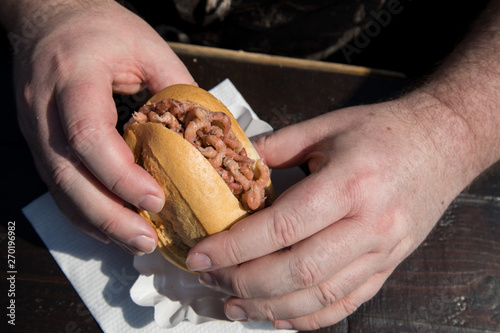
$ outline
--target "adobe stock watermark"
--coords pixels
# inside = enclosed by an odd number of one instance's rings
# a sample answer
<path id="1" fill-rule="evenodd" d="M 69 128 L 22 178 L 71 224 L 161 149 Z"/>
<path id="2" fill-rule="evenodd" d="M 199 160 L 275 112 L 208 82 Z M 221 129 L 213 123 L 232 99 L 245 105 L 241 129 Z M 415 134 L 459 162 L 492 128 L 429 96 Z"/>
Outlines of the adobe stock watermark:
<path id="1" fill-rule="evenodd" d="M 8 287 L 6 295 L 8 300 L 7 313 L 7 321 L 8 325 L 12 326 L 16 326 L 16 280 L 17 276 L 16 255 L 16 221 L 9 221 L 7 225 L 7 272 L 6 270 L 7 276 Z"/>
<path id="2" fill-rule="evenodd" d="M 384 8 L 377 11 L 373 10 L 368 14 L 371 16 L 372 20 L 367 23 L 363 30 L 355 37 L 351 43 L 344 45 L 341 49 L 347 63 L 351 63 L 353 54 L 358 54 L 371 43 L 372 39 L 379 35 L 384 27 L 385 29 L 392 20 L 393 16 L 401 13 L 404 8 L 399 0 L 389 0 Z"/>

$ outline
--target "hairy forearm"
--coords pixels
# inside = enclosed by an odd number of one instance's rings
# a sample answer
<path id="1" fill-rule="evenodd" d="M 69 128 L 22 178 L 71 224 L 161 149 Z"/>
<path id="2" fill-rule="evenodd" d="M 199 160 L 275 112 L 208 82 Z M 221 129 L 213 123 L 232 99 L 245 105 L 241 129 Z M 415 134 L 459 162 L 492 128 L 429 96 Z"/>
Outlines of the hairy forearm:
<path id="1" fill-rule="evenodd" d="M 439 149 L 460 164 L 460 175 L 466 183 L 490 165 L 500 159 L 500 85 L 500 59 L 497 54 L 500 49 L 500 4 L 496 1 L 492 1 L 489 7 L 484 11 L 473 29 L 441 66 L 418 91 L 431 96 L 431 104 L 436 103 L 441 106 L 435 109 L 430 104 L 420 111 L 419 118 L 428 125 L 430 135 Z"/>

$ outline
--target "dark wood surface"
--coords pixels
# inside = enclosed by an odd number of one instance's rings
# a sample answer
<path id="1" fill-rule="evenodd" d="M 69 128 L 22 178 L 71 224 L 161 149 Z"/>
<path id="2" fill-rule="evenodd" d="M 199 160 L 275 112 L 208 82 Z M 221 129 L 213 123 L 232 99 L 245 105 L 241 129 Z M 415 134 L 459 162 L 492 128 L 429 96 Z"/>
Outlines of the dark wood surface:
<path id="1" fill-rule="evenodd" d="M 398 267 L 378 294 L 355 313 L 335 326 L 317 331 L 326 332 L 498 332 L 500 323 L 500 163 L 485 173 L 456 199 L 424 243 Z M 27 220 L 19 210 L 47 190 L 34 169 L 29 151 L 16 126 L 9 76 L 5 76 L 2 81 L 3 100 L 7 100 L 7 123 L 1 134 L 2 163 L 1 172 L 3 200 L 0 230 L 0 244 L 2 263 L 0 274 L 2 293 L 0 332 L 100 332 L 100 329 Z M 278 128 L 345 106 L 374 102 L 394 97 L 410 84 L 406 80 L 396 75 L 363 69 L 302 61 L 201 48 L 189 48 L 174 44 L 175 49 L 186 64 L 201 87 L 208 89 L 229 77 L 261 118 Z M 7 290 L 7 226 L 9 221 L 16 221 L 16 328 L 6 325 Z M 135 107 L 133 98 L 116 96 L 120 120 L 126 120 Z M 8 71 L 8 58 L 4 58 L 1 65 Z"/>

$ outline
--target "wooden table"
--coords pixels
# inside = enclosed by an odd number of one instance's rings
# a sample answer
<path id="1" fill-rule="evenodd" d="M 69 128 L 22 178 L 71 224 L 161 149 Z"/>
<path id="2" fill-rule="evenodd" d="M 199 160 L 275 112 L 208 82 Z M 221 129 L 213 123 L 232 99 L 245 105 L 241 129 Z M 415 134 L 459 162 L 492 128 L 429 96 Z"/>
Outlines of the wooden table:
<path id="1" fill-rule="evenodd" d="M 356 313 L 334 326 L 317 330 L 322 332 L 500 332 L 500 163 L 485 173 L 455 200 L 422 246 L 397 268 L 376 297 L 361 307 Z M 16 126 L 10 78 L 5 75 L 2 80 L 2 101 L 8 102 L 4 111 L 7 120 L 0 135 L 3 160 L 1 172 L 3 200 L 0 233 L 2 297 L 0 332 L 100 332 L 100 329 L 33 229 L 19 210 L 46 191 L 33 166 L 29 151 Z M 229 77 L 261 118 L 278 128 L 307 119 L 328 111 L 351 105 L 374 102 L 389 98 L 410 84 L 400 75 L 357 67 L 298 60 L 207 48 L 172 44 L 202 88 L 208 88 Z M 7 327 L 6 307 L 7 279 L 7 231 L 9 221 L 16 221 L 16 328 Z M 129 97 L 116 97 L 120 120 L 127 118 L 134 107 L 135 100 Z M 8 56 L 2 53 L 2 68 L 9 70 Z"/>

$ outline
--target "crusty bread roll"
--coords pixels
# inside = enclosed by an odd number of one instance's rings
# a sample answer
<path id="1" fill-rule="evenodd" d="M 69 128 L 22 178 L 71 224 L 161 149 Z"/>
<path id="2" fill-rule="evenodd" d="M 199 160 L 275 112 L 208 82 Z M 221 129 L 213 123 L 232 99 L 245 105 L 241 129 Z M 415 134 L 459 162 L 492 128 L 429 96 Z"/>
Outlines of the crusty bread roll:
<path id="1" fill-rule="evenodd" d="M 249 214 L 249 211 L 232 192 L 220 174 L 202 153 L 189 141 L 163 124 L 148 122 L 133 122 L 125 128 L 124 138 L 134 155 L 136 163 L 140 165 L 152 175 L 164 190 L 166 200 L 163 210 L 157 214 L 139 209 L 139 214 L 147 220 L 157 231 L 159 242 L 158 248 L 165 258 L 177 266 L 186 270 L 185 262 L 189 249 L 200 240 L 207 236 L 226 229 Z M 222 112 L 230 117 L 231 125 L 228 136 L 237 139 L 246 151 L 246 155 L 255 162 L 252 167 L 256 177 L 260 176 L 257 165 L 261 159 L 252 144 L 231 113 L 224 104 L 208 92 L 200 88 L 189 85 L 173 85 L 161 91 L 150 99 L 145 105 L 153 105 L 167 99 L 171 99 L 199 107 L 212 112 Z M 264 189 L 268 204 L 275 198 L 270 178 Z"/>

